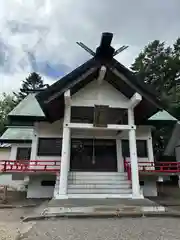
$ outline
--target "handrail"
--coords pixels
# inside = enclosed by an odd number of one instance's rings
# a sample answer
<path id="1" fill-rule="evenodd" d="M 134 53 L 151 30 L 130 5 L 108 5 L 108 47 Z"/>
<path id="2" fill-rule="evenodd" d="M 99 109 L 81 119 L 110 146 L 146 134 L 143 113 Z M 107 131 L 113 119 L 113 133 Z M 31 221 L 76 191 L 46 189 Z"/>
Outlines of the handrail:
<path id="1" fill-rule="evenodd" d="M 59 161 L 55 160 L 1 160 L 0 163 L 0 171 L 3 172 L 43 172 L 59 172 L 60 168 L 60 159 Z"/>
<path id="2" fill-rule="evenodd" d="M 128 180 L 131 181 L 131 166 L 130 162 L 124 161 L 125 172 L 126 171 L 127 172 Z"/>
<path id="3" fill-rule="evenodd" d="M 0 160 L 0 172 L 52 172 L 59 172 L 60 168 L 60 159 L 59 161 L 55 160 Z M 138 162 L 138 168 L 139 172 L 155 172 L 164 173 L 162 172 L 171 173 L 180 173 L 180 162 L 150 162 L 146 161 L 148 162 Z M 131 165 L 130 161 L 125 160 L 124 163 L 125 171 L 126 171 L 128 175 L 128 179 L 131 180 Z"/>
<path id="4" fill-rule="evenodd" d="M 180 173 L 180 162 L 139 162 L 138 160 L 138 168 L 139 172 L 158 172 L 175 173 Z M 125 169 L 127 172 L 131 169 L 131 165 L 130 161 L 125 161 Z"/>

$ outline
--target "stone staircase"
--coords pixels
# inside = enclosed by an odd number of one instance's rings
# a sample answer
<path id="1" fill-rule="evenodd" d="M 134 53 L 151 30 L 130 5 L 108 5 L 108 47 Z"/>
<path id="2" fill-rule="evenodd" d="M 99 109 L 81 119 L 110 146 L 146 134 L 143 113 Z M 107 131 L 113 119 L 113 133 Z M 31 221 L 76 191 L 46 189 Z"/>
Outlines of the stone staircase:
<path id="1" fill-rule="evenodd" d="M 109 172 L 70 172 L 68 178 L 68 198 L 131 198 L 132 196 L 132 191 L 130 182 L 129 182 L 127 177 L 127 173 Z"/>

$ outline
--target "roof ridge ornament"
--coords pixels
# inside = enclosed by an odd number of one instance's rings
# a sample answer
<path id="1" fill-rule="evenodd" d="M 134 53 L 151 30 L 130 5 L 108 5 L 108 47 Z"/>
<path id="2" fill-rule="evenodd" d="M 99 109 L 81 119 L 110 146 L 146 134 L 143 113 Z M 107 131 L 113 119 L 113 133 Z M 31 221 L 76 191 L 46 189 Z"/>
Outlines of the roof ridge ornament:
<path id="1" fill-rule="evenodd" d="M 113 34 L 108 32 L 103 32 L 102 35 L 99 47 L 97 47 L 96 52 L 95 52 L 84 44 L 85 43 L 80 42 L 76 42 L 77 44 L 94 57 L 100 58 L 103 59 L 111 59 L 118 54 L 128 48 L 129 47 L 124 45 L 122 46 L 116 50 L 111 46 L 112 38 L 113 38 Z"/>

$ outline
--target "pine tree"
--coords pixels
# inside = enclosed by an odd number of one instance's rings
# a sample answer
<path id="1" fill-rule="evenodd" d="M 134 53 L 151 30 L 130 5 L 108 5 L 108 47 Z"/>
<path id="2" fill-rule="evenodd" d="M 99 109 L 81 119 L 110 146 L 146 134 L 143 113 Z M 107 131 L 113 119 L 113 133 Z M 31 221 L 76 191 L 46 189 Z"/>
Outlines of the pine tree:
<path id="1" fill-rule="evenodd" d="M 17 103 L 15 101 L 14 97 L 10 95 L 3 93 L 2 99 L 0 99 L 0 137 L 2 133 L 3 135 L 3 133 L 5 129 L 5 127 L 8 122 L 8 113 L 15 107 Z"/>
<path id="2" fill-rule="evenodd" d="M 22 100 L 23 99 L 28 95 L 29 91 L 37 90 L 42 89 L 45 87 L 45 84 L 44 84 L 42 79 L 40 75 L 35 72 L 32 73 L 26 78 L 27 79 L 22 81 L 22 85 L 19 92 L 18 93 L 14 93 L 14 94 L 18 101 Z"/>
<path id="3" fill-rule="evenodd" d="M 175 115 L 178 120 L 180 117 L 180 38 L 178 38 L 175 43 L 171 46 L 166 46 L 164 42 L 156 40 L 148 44 L 135 60 L 131 68 L 139 79 L 156 90 L 158 98 L 166 103 L 168 110 Z M 168 126 L 164 125 L 159 127 L 154 133 L 153 141 L 154 143 L 154 148 L 156 152 L 162 153 L 170 135 L 172 131 L 172 126 Z"/>
<path id="4" fill-rule="evenodd" d="M 179 104 L 180 100 L 180 38 L 178 38 L 172 47 L 168 46 L 166 47 L 164 42 L 159 42 L 161 41 L 156 40 L 148 44 L 135 60 L 135 61 L 132 65 L 132 69 L 139 78 L 147 84 L 153 86 L 157 93 L 157 96 L 167 104 L 170 111 L 176 112 L 176 108 L 180 108 Z"/>

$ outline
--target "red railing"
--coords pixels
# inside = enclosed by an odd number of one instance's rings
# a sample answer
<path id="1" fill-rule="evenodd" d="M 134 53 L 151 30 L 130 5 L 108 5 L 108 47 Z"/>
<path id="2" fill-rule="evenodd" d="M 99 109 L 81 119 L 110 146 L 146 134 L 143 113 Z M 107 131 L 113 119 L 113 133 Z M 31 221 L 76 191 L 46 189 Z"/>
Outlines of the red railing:
<path id="1" fill-rule="evenodd" d="M 60 168 L 60 161 L 52 160 L 29 160 L 31 161 L 23 160 L 1 160 L 0 163 L 0 171 L 3 172 L 59 172 Z M 138 162 L 138 166 L 139 172 L 149 172 L 156 173 L 154 172 L 165 173 L 180 173 L 180 162 Z M 131 179 L 131 165 L 130 161 L 124 161 L 125 171 L 126 171 L 128 175 L 128 179 L 132 180 Z"/>
<path id="2" fill-rule="evenodd" d="M 180 173 L 180 162 L 138 162 L 138 169 L 140 173 Z M 128 179 L 131 180 L 131 165 L 130 161 L 126 161 L 124 162 L 125 170 L 128 175 Z"/>
<path id="3" fill-rule="evenodd" d="M 138 162 L 138 168 L 140 172 L 155 172 L 159 173 L 157 172 L 172 173 L 179 173 L 180 171 L 180 162 Z"/>
<path id="4" fill-rule="evenodd" d="M 60 161 L 50 160 L 28 160 L 30 161 L 24 160 L 1 160 L 0 163 L 0 172 L 56 172 L 54 173 L 59 172 L 60 168 Z"/>
<path id="5" fill-rule="evenodd" d="M 130 162 L 126 161 L 124 161 L 124 163 L 125 171 L 126 171 L 128 176 L 128 180 L 132 181 L 131 180 L 131 166 Z"/>

